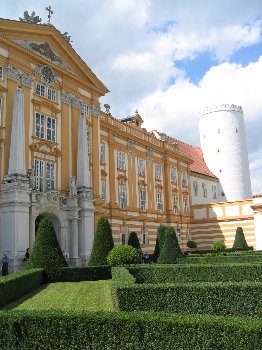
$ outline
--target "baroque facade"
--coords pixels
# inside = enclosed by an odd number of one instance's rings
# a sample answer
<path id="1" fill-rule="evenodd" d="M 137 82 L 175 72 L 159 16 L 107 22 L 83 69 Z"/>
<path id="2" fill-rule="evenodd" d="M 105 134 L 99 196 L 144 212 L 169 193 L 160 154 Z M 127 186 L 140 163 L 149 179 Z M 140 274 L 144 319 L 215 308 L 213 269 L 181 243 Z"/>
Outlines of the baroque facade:
<path id="1" fill-rule="evenodd" d="M 203 225 L 221 221 L 246 219 L 254 227 L 254 210 L 260 211 L 260 196 L 256 197 L 256 204 L 247 202 L 254 207 L 245 213 L 241 210 L 237 218 L 222 211 L 223 216 L 211 215 L 209 209 L 210 203 L 226 201 L 218 177 L 211 172 L 204 161 L 201 149 L 187 144 L 156 131 L 149 132 L 142 127 L 143 120 L 137 111 L 133 116 L 119 120 L 111 115 L 109 106 L 105 105 L 106 110 L 101 112 L 99 98 L 109 92 L 104 85 L 74 51 L 66 37 L 51 25 L 46 25 L 0 19 L 0 249 L 8 251 L 14 268 L 18 268 L 27 246 L 32 248 L 36 230 L 41 218 L 47 217 L 53 222 L 61 248 L 69 251 L 72 264 L 79 265 L 87 260 L 91 252 L 95 226 L 98 218 L 105 214 L 111 223 L 115 244 L 127 244 L 129 232 L 135 231 L 141 240 L 142 248 L 152 254 L 155 244 L 157 227 L 162 223 L 174 226 L 182 248 L 186 249 L 187 240 L 195 239 L 201 248 L 208 248 L 214 239 L 225 236 L 220 226 L 218 232 L 208 227 L 203 229 Z M 256 234 L 254 228 L 250 237 L 251 244 L 256 245 Z M 202 236 L 209 233 L 209 239 Z"/>

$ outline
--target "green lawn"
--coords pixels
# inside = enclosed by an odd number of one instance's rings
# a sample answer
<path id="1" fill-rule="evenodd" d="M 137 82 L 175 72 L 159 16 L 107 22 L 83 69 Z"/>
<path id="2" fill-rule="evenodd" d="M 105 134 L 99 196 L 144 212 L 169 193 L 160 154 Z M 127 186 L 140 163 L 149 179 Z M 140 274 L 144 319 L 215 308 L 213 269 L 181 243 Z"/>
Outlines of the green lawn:
<path id="1" fill-rule="evenodd" d="M 12 309 L 21 310 L 43 310 L 52 309 L 84 311 L 113 311 L 113 305 L 111 293 L 111 280 L 102 280 L 100 281 L 68 282 L 45 284 L 33 292 L 28 294 L 5 307 L 3 310 L 8 310 Z"/>

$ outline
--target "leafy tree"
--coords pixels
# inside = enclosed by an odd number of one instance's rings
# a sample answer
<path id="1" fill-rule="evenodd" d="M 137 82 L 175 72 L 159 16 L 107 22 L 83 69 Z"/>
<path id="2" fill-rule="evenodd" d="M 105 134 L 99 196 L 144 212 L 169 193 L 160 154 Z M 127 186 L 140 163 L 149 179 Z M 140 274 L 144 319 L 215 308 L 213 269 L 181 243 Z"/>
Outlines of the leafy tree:
<path id="1" fill-rule="evenodd" d="M 219 251 L 226 249 L 225 243 L 222 241 L 214 241 L 212 244 L 211 248 L 214 250 Z"/>
<path id="2" fill-rule="evenodd" d="M 69 267 L 64 257 L 56 236 L 55 230 L 51 221 L 46 218 L 41 220 L 38 228 L 35 240 L 32 251 L 29 258 L 27 269 L 36 268 L 52 268 Z"/>
<path id="3" fill-rule="evenodd" d="M 161 248 L 163 246 L 165 239 L 165 233 L 167 226 L 162 224 L 158 227 L 157 232 L 157 236 L 156 240 L 155 249 L 153 255 L 153 261 L 156 262 L 158 260 Z"/>
<path id="4" fill-rule="evenodd" d="M 128 246 L 129 245 L 136 249 L 140 248 L 140 245 L 139 240 L 137 236 L 136 232 L 131 232 L 129 236 L 128 242 Z"/>
<path id="5" fill-rule="evenodd" d="M 88 262 L 88 266 L 92 266 L 107 265 L 107 256 L 109 252 L 113 249 L 114 245 L 111 228 L 108 219 L 105 217 L 101 217 L 98 221 L 95 234 L 93 245 L 92 249 L 91 256 Z"/>
<path id="6" fill-rule="evenodd" d="M 134 247 L 133 247 L 129 245 L 122 245 L 118 246 L 115 246 L 109 253 L 107 259 L 109 265 L 114 266 L 119 266 L 133 264 L 137 264 L 139 261 L 139 255 Z"/>
<path id="7" fill-rule="evenodd" d="M 248 250 L 248 245 L 246 241 L 242 227 L 237 227 L 236 233 L 232 249 L 244 249 Z"/>
<path id="8" fill-rule="evenodd" d="M 191 240 L 190 239 L 187 243 L 187 247 L 192 249 L 197 248 L 197 243 L 195 241 Z"/>
<path id="9" fill-rule="evenodd" d="M 179 246 L 175 231 L 173 227 L 169 226 L 170 227 L 166 227 L 165 234 L 165 239 L 163 247 L 160 250 L 160 254 L 158 259 L 158 263 L 163 264 L 172 264 L 177 263 L 178 256 L 179 257 L 183 255 Z"/>

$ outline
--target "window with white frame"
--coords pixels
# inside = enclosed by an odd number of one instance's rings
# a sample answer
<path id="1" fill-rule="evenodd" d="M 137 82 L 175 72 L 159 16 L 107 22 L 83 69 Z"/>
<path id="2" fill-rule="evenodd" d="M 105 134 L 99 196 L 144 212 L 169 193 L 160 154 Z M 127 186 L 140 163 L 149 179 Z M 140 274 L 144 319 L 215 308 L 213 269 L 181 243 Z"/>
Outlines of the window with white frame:
<path id="1" fill-rule="evenodd" d="M 36 94 L 42 97 L 45 97 L 46 93 L 46 86 L 42 84 L 36 83 Z"/>
<path id="2" fill-rule="evenodd" d="M 172 166 L 171 171 L 171 182 L 173 183 L 177 183 L 177 168 L 173 168 Z"/>
<path id="3" fill-rule="evenodd" d="M 180 242 L 181 234 L 181 233 L 180 229 L 176 229 L 176 235 L 178 242 Z"/>
<path id="4" fill-rule="evenodd" d="M 150 243 L 149 242 L 148 232 L 147 228 L 143 227 L 141 230 L 141 237 L 142 235 L 141 240 L 142 245 L 146 245 Z"/>
<path id="5" fill-rule="evenodd" d="M 160 180 L 161 178 L 161 165 L 157 164 L 155 166 L 155 178 L 156 180 Z"/>
<path id="6" fill-rule="evenodd" d="M 100 143 L 100 163 L 105 163 L 105 143 Z"/>
<path id="7" fill-rule="evenodd" d="M 198 185 L 197 181 L 193 181 L 193 186 L 194 196 L 198 196 Z"/>
<path id="8" fill-rule="evenodd" d="M 56 140 L 56 119 L 37 112 L 35 115 L 35 136 L 50 141 L 55 142 Z"/>
<path id="9" fill-rule="evenodd" d="M 87 129 L 86 140 L 88 147 L 88 153 L 90 153 L 90 131 L 88 130 Z"/>
<path id="10" fill-rule="evenodd" d="M 104 204 L 106 204 L 106 181 L 107 180 L 103 179 L 101 181 L 101 198 Z"/>
<path id="11" fill-rule="evenodd" d="M 140 189 L 139 192 L 139 206 L 140 210 L 146 210 L 146 190 L 144 189 Z"/>
<path id="12" fill-rule="evenodd" d="M 203 197 L 207 197 L 207 187 L 205 183 L 202 183 Z"/>
<path id="13" fill-rule="evenodd" d="M 143 176 L 144 174 L 145 176 L 145 163 L 144 159 L 138 158 L 138 174 Z"/>
<path id="14" fill-rule="evenodd" d="M 188 197 L 184 197 L 183 201 L 183 205 L 184 213 L 187 214 L 189 213 L 189 201 Z"/>
<path id="15" fill-rule="evenodd" d="M 47 191 L 56 189 L 55 188 L 55 182 L 56 174 L 55 163 L 48 162 L 41 160 L 37 159 L 36 158 L 34 162 L 35 176 L 35 189 L 41 192 Z"/>
<path id="16" fill-rule="evenodd" d="M 48 88 L 47 91 L 47 98 L 51 101 L 55 102 L 56 100 L 56 91 L 54 89 L 50 88 Z"/>
<path id="17" fill-rule="evenodd" d="M 181 173 L 182 187 L 185 188 L 188 186 L 187 176 L 187 173 L 186 172 L 183 172 Z"/>
<path id="18" fill-rule="evenodd" d="M 178 195 L 173 195 L 173 209 L 175 214 L 178 214 L 179 212 L 179 202 Z"/>
<path id="19" fill-rule="evenodd" d="M 0 66 L 0 80 L 3 80 L 3 68 L 4 67 Z"/>
<path id="20" fill-rule="evenodd" d="M 125 153 L 122 151 L 118 151 L 118 168 L 122 170 L 126 169 L 125 168 Z"/>
<path id="21" fill-rule="evenodd" d="M 126 245 L 128 242 L 128 228 L 126 227 L 121 227 L 121 243 L 122 245 Z"/>
<path id="22" fill-rule="evenodd" d="M 162 194 L 161 192 L 157 192 L 156 195 L 156 202 L 157 210 L 163 210 Z"/>
<path id="23" fill-rule="evenodd" d="M 89 115 L 89 106 L 85 104 L 82 104 L 81 107 L 81 113 L 85 116 Z"/>
<path id="24" fill-rule="evenodd" d="M 212 189 L 213 199 L 217 199 L 217 187 L 216 186 L 212 186 Z"/>
<path id="25" fill-rule="evenodd" d="M 126 204 L 127 200 L 125 199 L 127 199 L 126 192 L 126 186 L 124 185 L 120 185 L 119 192 L 120 190 L 120 208 L 126 208 Z"/>

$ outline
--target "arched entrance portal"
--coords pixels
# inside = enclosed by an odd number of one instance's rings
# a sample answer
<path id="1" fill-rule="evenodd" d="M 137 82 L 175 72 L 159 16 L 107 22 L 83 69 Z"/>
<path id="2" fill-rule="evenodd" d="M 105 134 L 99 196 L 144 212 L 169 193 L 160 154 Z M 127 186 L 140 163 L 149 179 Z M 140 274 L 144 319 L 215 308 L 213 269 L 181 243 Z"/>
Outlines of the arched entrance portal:
<path id="1" fill-rule="evenodd" d="M 37 231 L 41 221 L 45 218 L 49 219 L 52 223 L 54 227 L 58 241 L 61 247 L 61 227 L 59 219 L 54 215 L 49 213 L 43 213 L 39 215 L 38 215 L 35 221 L 35 236 L 37 233 Z"/>

